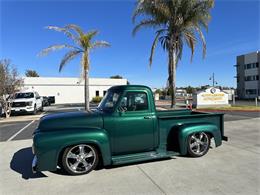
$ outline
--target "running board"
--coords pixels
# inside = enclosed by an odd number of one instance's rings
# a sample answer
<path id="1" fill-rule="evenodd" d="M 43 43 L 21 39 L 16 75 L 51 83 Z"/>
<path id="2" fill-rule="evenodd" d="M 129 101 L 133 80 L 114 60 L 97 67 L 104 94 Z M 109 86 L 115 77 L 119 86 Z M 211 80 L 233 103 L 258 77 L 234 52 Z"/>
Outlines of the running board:
<path id="1" fill-rule="evenodd" d="M 113 156 L 112 159 L 112 164 L 114 165 L 118 165 L 122 164 L 138 162 L 152 160 L 159 159 L 168 158 L 175 155 L 179 155 L 179 153 L 171 152 L 173 151 L 161 152 L 159 153 L 155 151 L 150 152 L 138 153 L 133 154 L 123 155 Z"/>

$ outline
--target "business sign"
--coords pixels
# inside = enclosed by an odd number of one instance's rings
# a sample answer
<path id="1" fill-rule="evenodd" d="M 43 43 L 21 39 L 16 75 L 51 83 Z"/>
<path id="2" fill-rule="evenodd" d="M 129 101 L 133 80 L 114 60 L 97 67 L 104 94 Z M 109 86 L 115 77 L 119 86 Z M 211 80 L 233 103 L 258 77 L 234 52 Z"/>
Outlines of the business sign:
<path id="1" fill-rule="evenodd" d="M 217 107 L 226 106 L 230 106 L 228 100 L 229 100 L 228 95 L 228 94 L 224 92 L 217 88 L 211 87 L 204 91 L 196 92 L 198 93 L 193 96 L 193 103 L 197 108 L 202 107 L 214 107 L 219 106 Z"/>

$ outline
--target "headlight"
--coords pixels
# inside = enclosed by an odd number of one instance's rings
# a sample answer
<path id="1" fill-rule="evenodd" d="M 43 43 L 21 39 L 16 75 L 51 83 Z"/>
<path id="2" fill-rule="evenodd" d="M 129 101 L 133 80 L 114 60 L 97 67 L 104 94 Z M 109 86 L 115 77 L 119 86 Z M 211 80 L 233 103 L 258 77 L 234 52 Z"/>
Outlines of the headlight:
<path id="1" fill-rule="evenodd" d="M 26 105 L 28 106 L 32 106 L 32 102 L 27 102 Z"/>

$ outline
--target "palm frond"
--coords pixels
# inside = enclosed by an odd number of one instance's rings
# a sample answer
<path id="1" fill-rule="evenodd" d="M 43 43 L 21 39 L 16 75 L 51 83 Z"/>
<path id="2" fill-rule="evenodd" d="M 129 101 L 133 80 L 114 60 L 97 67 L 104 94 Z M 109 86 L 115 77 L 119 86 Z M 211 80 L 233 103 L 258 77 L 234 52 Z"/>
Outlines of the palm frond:
<path id="1" fill-rule="evenodd" d="M 82 51 L 77 50 L 74 50 L 70 51 L 64 55 L 63 59 L 61 60 L 59 68 L 59 72 L 61 72 L 61 71 L 65 65 L 76 57 L 78 57 L 76 56 L 82 52 Z"/>
<path id="2" fill-rule="evenodd" d="M 84 35 L 84 33 L 82 29 L 78 26 L 74 24 L 68 24 L 70 25 L 66 25 L 65 28 L 68 29 L 73 30 L 78 33 L 78 34 L 80 37 Z"/>
<path id="3" fill-rule="evenodd" d="M 164 29 L 160 29 L 162 30 L 157 31 L 155 38 L 152 44 L 151 51 L 149 59 L 149 66 L 151 66 L 152 65 L 154 52 L 159 40 L 161 33 L 164 32 Z"/>
<path id="4" fill-rule="evenodd" d="M 110 47 L 111 46 L 108 42 L 104 41 L 95 41 L 95 42 L 91 44 L 91 49 L 99 48 L 104 47 Z"/>
<path id="5" fill-rule="evenodd" d="M 162 22 L 167 20 L 164 19 L 169 18 L 170 18 L 171 14 L 169 7 L 167 7 L 167 3 L 165 1 L 159 0 L 152 0 L 154 1 L 148 0 L 139 0 L 133 13 L 132 18 L 133 23 L 135 23 L 137 17 L 140 16 L 144 16 L 144 15 L 153 17 L 154 16 L 156 15 L 157 16 L 153 18 L 156 19 L 157 19 L 161 21 Z"/>
<path id="6" fill-rule="evenodd" d="M 85 50 L 89 50 L 91 46 L 91 40 L 92 40 L 94 36 L 98 34 L 98 31 L 97 30 L 93 30 L 91 31 L 90 31 L 85 34 L 81 36 L 80 41 L 81 45 Z"/>
<path id="7" fill-rule="evenodd" d="M 195 50 L 195 46 L 197 41 L 195 34 L 192 30 L 186 30 L 184 33 L 184 38 L 186 42 L 186 43 L 191 50 L 191 61 L 192 61 Z"/>
<path id="8" fill-rule="evenodd" d="M 139 22 L 139 24 L 137 24 L 134 28 L 132 32 L 132 35 L 135 36 L 135 35 L 141 28 L 148 27 L 153 27 L 153 28 L 157 27 L 158 23 L 153 19 L 151 18 L 149 19 L 145 19 Z"/>
<path id="9" fill-rule="evenodd" d="M 47 26 L 46 29 L 53 30 L 55 31 L 64 33 L 67 37 L 73 40 L 74 42 L 78 43 L 79 39 L 79 37 L 74 35 L 74 34 L 70 32 L 68 28 L 65 27 L 65 28 L 54 26 Z"/>
<path id="10" fill-rule="evenodd" d="M 93 30 L 91 31 L 90 31 L 86 33 L 86 38 L 87 36 L 88 40 L 90 40 L 99 33 L 97 30 Z"/>
<path id="11" fill-rule="evenodd" d="M 81 50 L 81 49 L 71 45 L 65 44 L 55 44 L 57 45 L 53 45 L 46 48 L 41 51 L 36 55 L 41 56 L 45 56 L 49 54 L 51 52 L 65 48 L 80 50 Z"/>
<path id="12" fill-rule="evenodd" d="M 203 50 L 203 58 L 205 58 L 206 54 L 206 41 L 202 31 L 201 30 L 198 26 L 195 26 L 196 31 L 197 31 L 202 42 Z"/>

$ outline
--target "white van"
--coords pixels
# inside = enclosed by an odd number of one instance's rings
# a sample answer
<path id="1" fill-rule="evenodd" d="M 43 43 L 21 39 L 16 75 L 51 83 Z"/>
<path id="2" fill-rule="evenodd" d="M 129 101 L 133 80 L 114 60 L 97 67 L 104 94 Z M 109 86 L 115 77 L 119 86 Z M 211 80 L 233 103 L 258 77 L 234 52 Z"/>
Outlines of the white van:
<path id="1" fill-rule="evenodd" d="M 20 92 L 16 93 L 11 101 L 11 111 L 12 113 L 25 112 L 35 114 L 38 112 L 36 111 L 43 111 L 43 108 L 42 99 L 37 92 L 33 91 L 26 91 L 24 92 Z"/>

